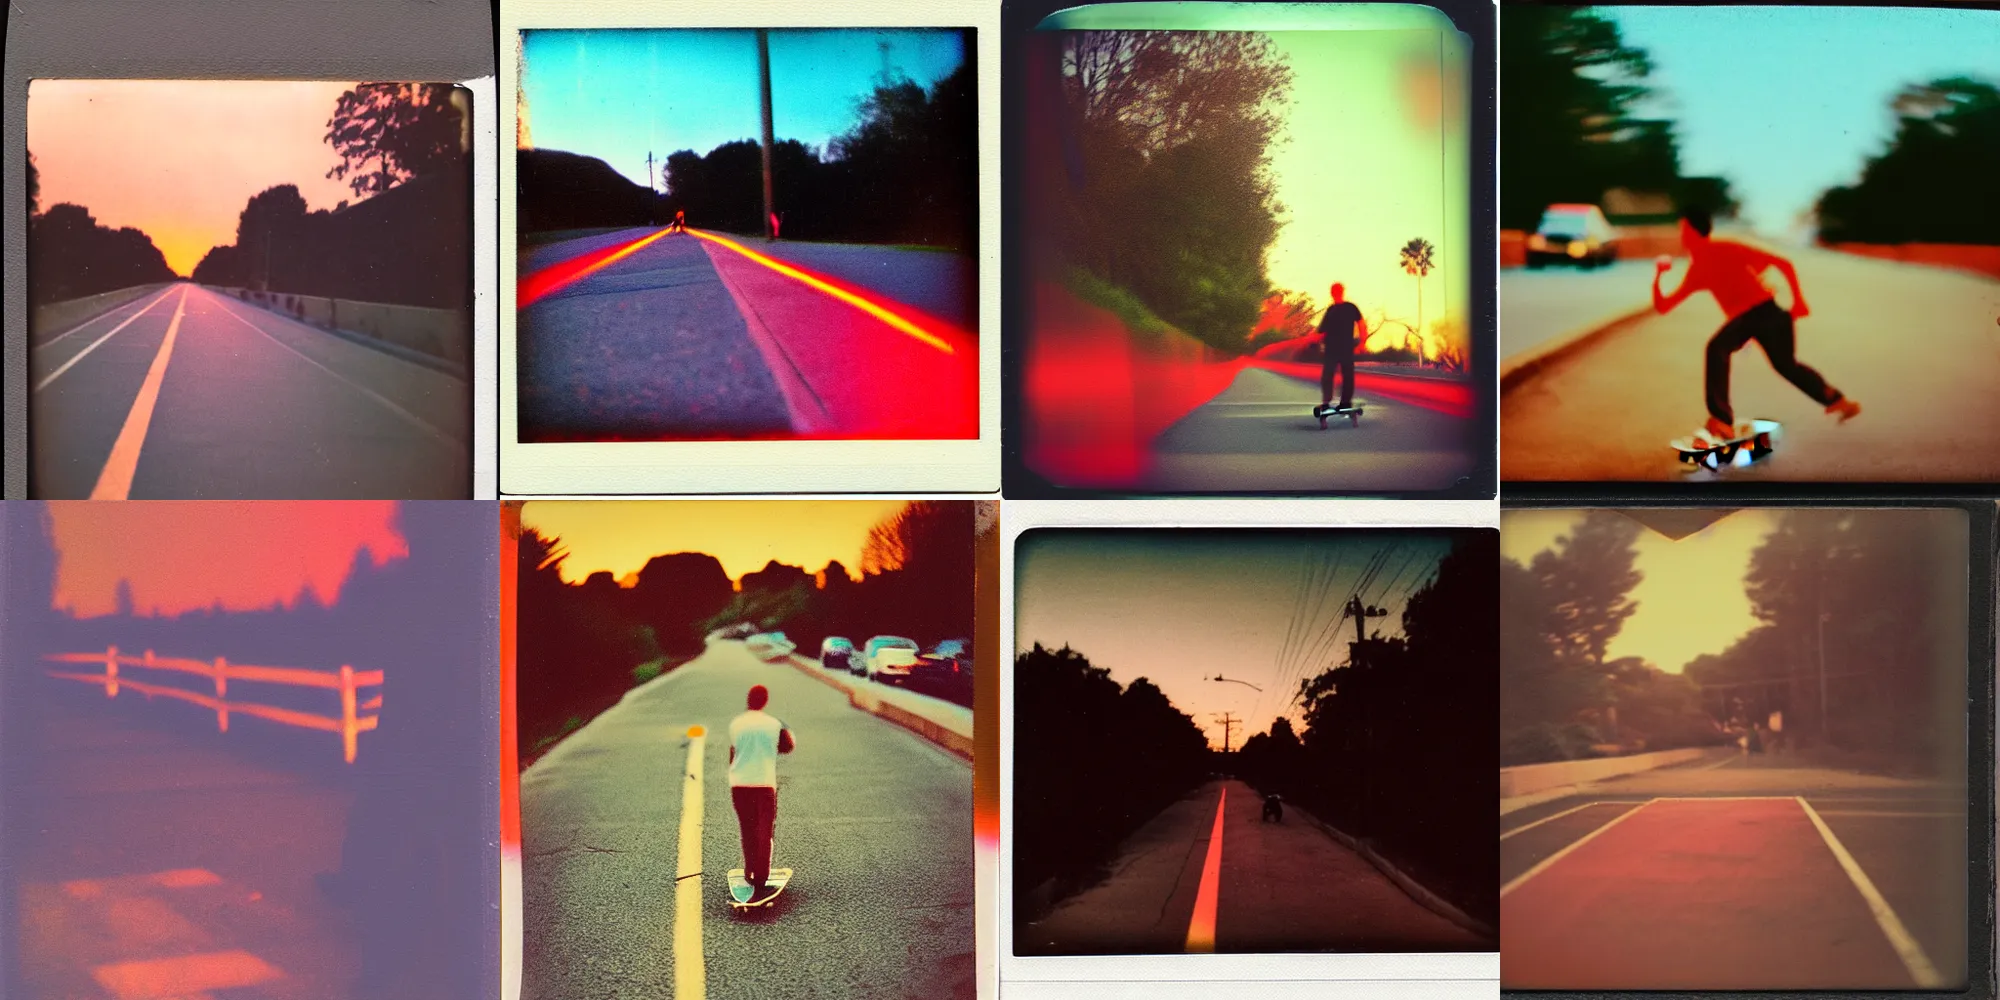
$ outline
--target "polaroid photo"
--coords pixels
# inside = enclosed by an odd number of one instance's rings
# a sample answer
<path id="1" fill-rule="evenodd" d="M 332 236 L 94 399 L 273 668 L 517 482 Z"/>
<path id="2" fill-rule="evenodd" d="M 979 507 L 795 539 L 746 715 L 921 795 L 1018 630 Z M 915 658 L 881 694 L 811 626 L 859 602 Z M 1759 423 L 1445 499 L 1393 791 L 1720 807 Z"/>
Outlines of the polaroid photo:
<path id="1" fill-rule="evenodd" d="M 1275 500 L 1244 504 L 1004 500 L 1002 617 L 1014 648 L 1001 688 L 1000 986 L 1004 997 L 1496 997 L 1500 985 L 1497 857 L 1481 838 L 1497 835 L 1498 537 L 1493 512 L 1473 505 L 1343 504 Z"/>
<path id="2" fill-rule="evenodd" d="M 11 501 L 0 512 L 0 775 L 0 934 L 5 934 L 0 987 L 8 997 L 291 997 L 303 1000 L 496 996 L 499 960 L 492 901 L 498 899 L 496 685 L 494 502 L 301 501 L 83 502 Z"/>
<path id="3" fill-rule="evenodd" d="M 1503 988 L 1597 996 L 1643 990 L 1725 995 L 1743 991 L 1882 996 L 1909 990 L 1992 996 L 1992 507 L 1983 503 L 1826 506 L 1511 507 L 1501 515 L 1501 896 Z"/>
<path id="4" fill-rule="evenodd" d="M 474 374 L 482 315 L 474 247 L 492 233 L 489 203 L 474 196 L 491 154 L 492 82 L 38 79 L 29 82 L 26 101 L 28 497 L 39 499 L 467 499 L 476 495 Z"/>
<path id="5" fill-rule="evenodd" d="M 1492 169 L 1493 4 L 1116 2 L 1068 5 L 1055 0 L 1016 0 L 1007 6 L 1009 268 L 1007 486 L 1009 497 L 1254 494 L 1491 497 L 1495 490 Z"/>
<path id="6" fill-rule="evenodd" d="M 979 959 L 997 860 L 996 807 L 975 822 L 974 758 L 996 756 L 975 744 L 975 706 L 997 704 L 997 683 L 977 680 L 997 649 L 997 503 L 971 500 L 511 500 L 502 506 L 503 839 L 506 865 L 503 997 L 888 995 L 963 1000 L 994 996 L 992 962 Z"/>
<path id="7" fill-rule="evenodd" d="M 895 0 L 854 8 L 779 2 L 573 4 L 523 0 L 501 4 L 503 127 L 515 148 L 501 163 L 500 437 L 502 492 L 514 495 L 993 492 L 999 488 L 999 69 L 997 5 L 976 0 Z"/>
<path id="8" fill-rule="evenodd" d="M 1511 2 L 1501 6 L 1501 475 L 1510 482 L 1949 484 L 2000 484 L 2000 423 L 1992 409 L 2000 318 L 2000 214 L 1992 181 L 2000 165 L 2000 10 L 1987 2 L 1913 5 L 1614 5 L 1583 7 Z"/>

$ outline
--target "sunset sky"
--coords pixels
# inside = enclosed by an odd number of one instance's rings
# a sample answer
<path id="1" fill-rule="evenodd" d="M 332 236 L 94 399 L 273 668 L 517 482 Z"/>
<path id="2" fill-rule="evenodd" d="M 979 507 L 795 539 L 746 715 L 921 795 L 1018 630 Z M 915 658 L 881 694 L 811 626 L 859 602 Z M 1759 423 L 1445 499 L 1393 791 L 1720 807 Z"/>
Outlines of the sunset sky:
<path id="1" fill-rule="evenodd" d="M 394 501 L 249 502 L 215 501 L 50 502 L 57 572 L 53 604 L 82 618 L 110 614 L 115 610 L 118 581 L 129 580 L 137 613 L 170 616 L 219 604 L 226 610 L 255 610 L 279 600 L 288 604 L 307 586 L 323 604 L 334 605 L 358 551 L 367 548 L 375 565 L 409 555 L 407 543 L 395 526 L 396 505 Z"/>
<path id="2" fill-rule="evenodd" d="M 39 171 L 41 209 L 65 202 L 82 205 L 106 228 L 136 227 L 150 235 L 171 268 L 185 277 L 212 247 L 234 243 L 238 216 L 251 196 L 277 184 L 297 184 L 310 210 L 332 209 L 342 200 L 358 200 L 346 183 L 324 177 L 340 159 L 323 137 L 340 95 L 356 84 L 343 82 L 130 81 L 32 80 L 27 108 L 27 143 Z"/>
<path id="3" fill-rule="evenodd" d="M 1741 583 L 1752 553 L 1777 525 L 1777 511 L 1742 510 L 1720 519 L 1703 530 L 1676 541 L 1647 529 L 1636 539 L 1637 567 L 1646 577 L 1630 594 L 1639 606 L 1607 649 L 1607 657 L 1638 656 L 1669 672 L 1679 673 L 1690 660 L 1703 653 L 1719 653 L 1757 624 Z M 1526 564 L 1583 518 L 1582 510 L 1509 510 L 1502 514 L 1501 555 Z"/>
<path id="4" fill-rule="evenodd" d="M 559 539 L 570 554 L 561 567 L 566 582 L 580 582 L 596 571 L 608 571 L 621 579 L 639 570 L 654 556 L 688 551 L 715 555 L 733 580 L 764 567 L 771 559 L 815 572 L 837 559 L 855 575 L 859 572 L 862 548 L 871 527 L 900 510 L 906 501 L 845 500 L 827 501 L 761 501 L 699 500 L 691 501 L 534 501 L 522 507 L 522 525 Z"/>
<path id="5" fill-rule="evenodd" d="M 1296 668 L 1280 674 L 1285 641 L 1297 617 L 1316 632 L 1334 617 L 1372 556 L 1384 549 L 1398 549 L 1365 597 L 1391 613 L 1370 623 L 1388 636 L 1399 632 L 1406 597 L 1429 579 L 1450 547 L 1449 538 L 1433 534 L 1378 531 L 1043 531 L 1022 535 L 1016 557 L 1016 645 L 1023 651 L 1038 642 L 1048 648 L 1073 647 L 1123 685 L 1145 676 L 1208 731 L 1212 743 L 1220 748 L 1224 732 L 1211 715 L 1228 711 L 1246 722 L 1232 735 L 1232 746 L 1268 727 L 1282 713 L 1304 726 L 1289 699 L 1307 672 Z M 1308 564 L 1333 569 L 1323 608 L 1299 615 L 1302 572 Z M 1328 661 L 1343 658 L 1354 627 L 1350 620 Z M 1217 675 L 1247 681 L 1264 690 L 1204 679 Z"/>

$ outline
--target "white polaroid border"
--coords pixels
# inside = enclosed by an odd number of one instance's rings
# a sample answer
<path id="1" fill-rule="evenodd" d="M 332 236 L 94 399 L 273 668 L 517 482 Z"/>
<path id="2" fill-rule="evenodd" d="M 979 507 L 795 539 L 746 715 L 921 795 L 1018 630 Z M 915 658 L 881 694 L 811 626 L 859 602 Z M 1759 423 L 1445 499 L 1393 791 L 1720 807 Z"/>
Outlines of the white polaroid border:
<path id="1" fill-rule="evenodd" d="M 518 438 L 516 377 L 517 275 L 516 157 L 505 151 L 500 155 L 499 299 L 498 438 L 499 488 L 507 496 L 844 493 L 865 492 L 996 493 L 1000 487 L 1000 5 L 997 0 L 869 0 L 816 4 L 787 0 L 598 0 L 589 4 L 558 0 L 503 0 L 499 7 L 500 94 L 515 95 L 518 87 L 518 36 L 526 28 L 938 27 L 974 29 L 979 95 L 980 208 L 979 287 L 980 437 L 956 441 L 741 441 L 577 443 L 521 443 Z M 500 102 L 502 136 L 516 129 L 517 106 L 511 96 Z"/>
<path id="2" fill-rule="evenodd" d="M 473 258 L 472 337 L 469 375 L 472 412 L 471 499 L 492 500 L 497 498 L 496 419 L 497 374 L 495 369 L 498 314 L 495 299 L 498 282 L 497 243 L 497 81 L 493 75 L 460 82 L 471 93 L 473 126 L 472 241 Z"/>
<path id="3" fill-rule="evenodd" d="M 1003 664 L 999 719 L 1001 850 L 997 915 L 1000 991 L 1005 1000 L 1051 1000 L 1087 995 L 1095 1000 L 1192 1000 L 1196 998 L 1253 997 L 1257 1000 L 1405 1000 L 1492 1000 L 1499 995 L 1499 953 L 1192 955 L 1021 957 L 1013 954 L 1011 845 L 1013 841 L 1013 675 Z M 1138 499 L 1132 500 L 1002 500 L 1001 529 L 1001 630 L 1007 663 L 1012 663 L 1015 625 L 1015 549 L 1021 533 L 1038 528 L 1069 527 L 1130 528 L 1185 527 L 1297 528 L 1306 527 L 1414 528 L 1499 527 L 1499 501 Z"/>

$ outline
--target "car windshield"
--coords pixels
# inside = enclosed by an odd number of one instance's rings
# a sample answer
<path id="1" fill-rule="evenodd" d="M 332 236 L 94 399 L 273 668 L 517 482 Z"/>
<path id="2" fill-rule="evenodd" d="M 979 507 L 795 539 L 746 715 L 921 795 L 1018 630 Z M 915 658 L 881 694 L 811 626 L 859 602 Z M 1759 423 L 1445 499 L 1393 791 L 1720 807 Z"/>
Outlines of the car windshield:
<path id="1" fill-rule="evenodd" d="M 1573 210 L 1550 210 L 1544 216 L 1540 225 L 1539 232 L 1546 234 L 1580 235 L 1586 232 L 1589 226 L 1590 215 L 1586 212 Z"/>
<path id="2" fill-rule="evenodd" d="M 938 644 L 933 650 L 933 654 L 942 657 L 956 657 L 964 655 L 967 643 L 962 640 L 948 640 Z"/>

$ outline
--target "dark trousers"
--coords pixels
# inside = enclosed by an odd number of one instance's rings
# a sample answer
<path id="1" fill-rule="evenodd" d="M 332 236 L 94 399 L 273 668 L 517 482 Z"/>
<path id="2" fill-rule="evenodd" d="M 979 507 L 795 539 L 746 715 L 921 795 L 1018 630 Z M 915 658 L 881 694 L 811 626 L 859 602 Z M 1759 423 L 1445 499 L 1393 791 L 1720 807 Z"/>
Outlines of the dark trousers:
<path id="1" fill-rule="evenodd" d="M 1843 396 L 1830 386 L 1816 370 L 1798 361 L 1795 355 L 1794 318 L 1770 299 L 1726 322 L 1709 341 L 1706 350 L 1705 389 L 1707 408 L 1716 420 L 1734 426 L 1734 417 L 1730 399 L 1730 371 L 1732 355 L 1753 339 L 1757 342 L 1774 370 L 1807 395 L 1824 405 L 1831 405 Z"/>
<path id="2" fill-rule="evenodd" d="M 776 807 L 776 789 L 768 786 L 734 786 L 731 790 L 734 807 L 738 817 L 744 854 L 744 870 L 746 879 L 753 887 L 762 888 L 769 874 Z"/>
<path id="3" fill-rule="evenodd" d="M 1324 356 L 1321 382 L 1322 400 L 1332 400 L 1336 372 L 1340 378 L 1341 389 L 1338 405 L 1343 408 L 1351 406 L 1354 387 L 1354 349 L 1351 344 L 1343 349 L 1336 345 L 1329 345 Z"/>

